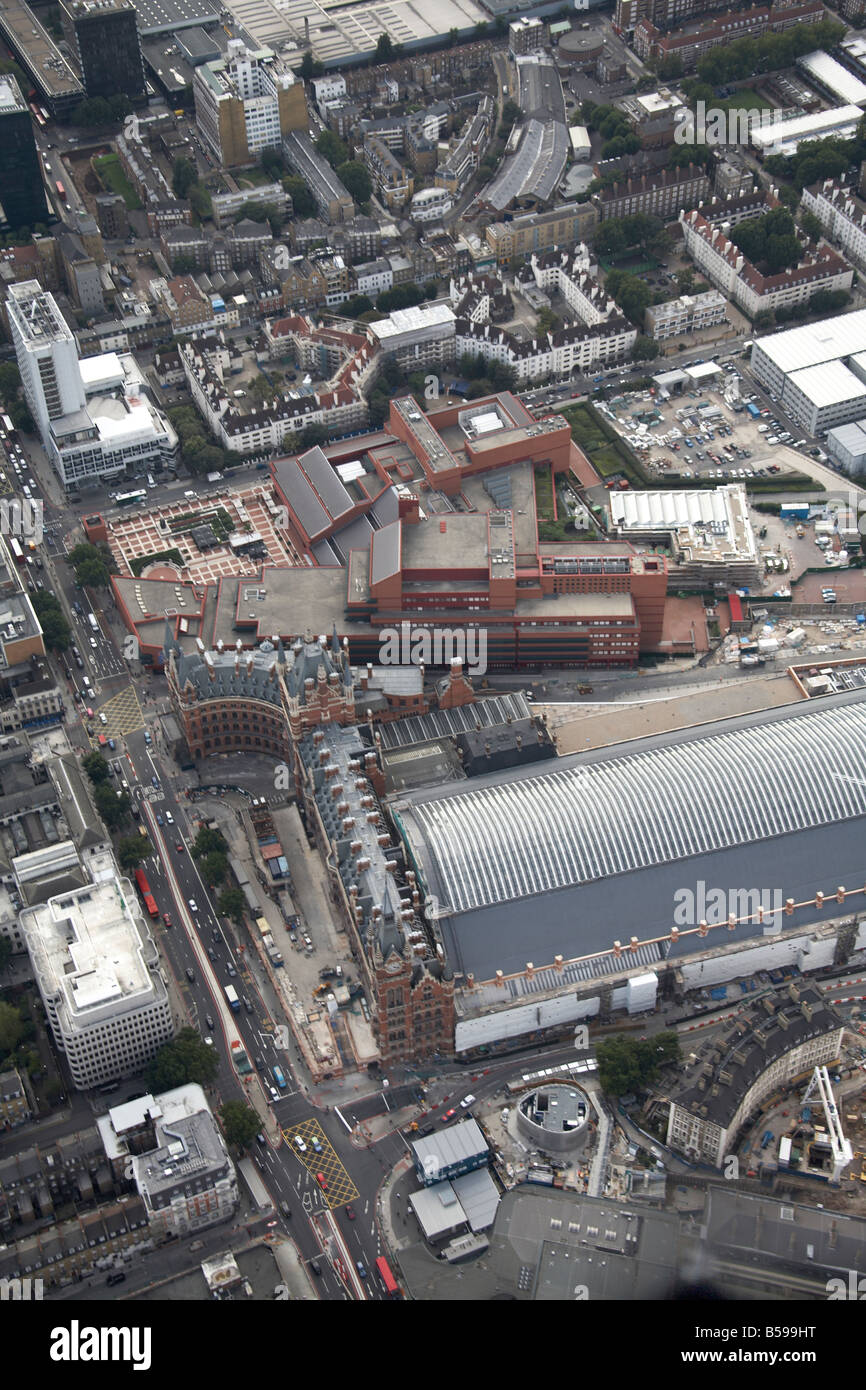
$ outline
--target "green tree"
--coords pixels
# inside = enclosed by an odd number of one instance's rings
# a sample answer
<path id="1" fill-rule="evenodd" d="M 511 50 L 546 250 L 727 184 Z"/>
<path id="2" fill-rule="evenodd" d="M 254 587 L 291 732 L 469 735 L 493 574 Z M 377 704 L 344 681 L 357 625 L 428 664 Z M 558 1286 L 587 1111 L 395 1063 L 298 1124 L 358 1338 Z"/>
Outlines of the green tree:
<path id="1" fill-rule="evenodd" d="M 315 216 L 317 209 L 317 205 L 314 197 L 304 180 L 300 176 L 290 175 L 283 178 L 283 187 L 290 197 L 292 201 L 293 214 L 295 218 L 307 218 Z"/>
<path id="2" fill-rule="evenodd" d="M 109 831 L 118 830 L 127 821 L 131 800 L 126 792 L 117 793 L 107 782 L 103 781 L 94 784 L 93 797 L 94 805 Z"/>
<path id="3" fill-rule="evenodd" d="M 198 1032 L 190 1027 L 184 1027 L 173 1040 L 163 1047 L 147 1068 L 146 1079 L 149 1088 L 155 1095 L 191 1082 L 206 1086 L 215 1081 L 219 1068 L 219 1060 L 214 1047 L 206 1045 Z"/>
<path id="4" fill-rule="evenodd" d="M 19 1009 L 10 1004 L 0 1001 L 0 1055 L 7 1056 L 13 1052 L 25 1035 L 26 1029 L 26 1024 Z"/>
<path id="5" fill-rule="evenodd" d="M 267 148 L 262 151 L 260 158 L 260 163 L 264 173 L 271 179 L 275 181 L 281 177 L 285 170 L 285 161 L 282 151 L 276 148 Z"/>
<path id="6" fill-rule="evenodd" d="M 217 904 L 220 914 L 233 920 L 238 926 L 242 925 L 244 918 L 245 900 L 242 892 L 237 888 L 228 888 L 221 893 Z"/>
<path id="7" fill-rule="evenodd" d="M 622 253 L 626 248 L 626 239 L 620 221 L 616 219 L 611 219 L 602 223 L 597 229 L 594 236 L 594 246 L 599 254 L 611 257 Z"/>
<path id="8" fill-rule="evenodd" d="M 599 1081 L 606 1094 L 617 1097 L 642 1090 L 656 1080 L 661 1065 L 679 1057 L 679 1044 L 675 1035 L 664 1033 L 642 1041 L 619 1033 L 599 1042 L 596 1048 Z"/>
<path id="9" fill-rule="evenodd" d="M 82 761 L 82 766 L 91 782 L 95 785 L 106 782 L 110 775 L 109 765 L 101 753 L 94 751 L 84 757 Z"/>
<path id="10" fill-rule="evenodd" d="M 389 34 L 382 32 L 378 38 L 374 57 L 374 61 L 378 63 L 391 61 L 394 55 L 394 46 Z"/>
<path id="11" fill-rule="evenodd" d="M 84 587 L 107 587 L 109 582 L 109 575 L 108 570 L 103 561 L 95 557 L 86 557 L 76 568 L 75 574 L 78 583 Z"/>
<path id="12" fill-rule="evenodd" d="M 656 342 L 650 338 L 643 335 L 639 334 L 636 339 L 632 353 L 633 361 L 645 361 L 653 360 L 658 357 L 660 350 Z"/>
<path id="13" fill-rule="evenodd" d="M 190 187 L 187 195 L 192 210 L 200 222 L 213 216 L 212 200 L 206 188 L 200 183 L 196 182 Z"/>
<path id="14" fill-rule="evenodd" d="M 261 1123 L 257 1114 L 251 1107 L 240 1101 L 233 1100 L 224 1103 L 219 1109 L 218 1113 L 227 1145 L 242 1150 L 248 1148 L 255 1138 L 260 1129 Z"/>
<path id="15" fill-rule="evenodd" d="M 347 161 L 347 148 L 344 142 L 330 129 L 322 130 L 316 140 L 316 149 L 335 170 Z"/>
<path id="16" fill-rule="evenodd" d="M 560 321 L 551 308 L 545 306 L 537 313 L 536 330 L 539 335 L 555 332 L 560 327 Z"/>
<path id="17" fill-rule="evenodd" d="M 60 603 L 54 595 L 44 591 L 38 591 L 32 598 L 34 610 L 39 620 L 46 646 L 52 651 L 61 651 L 67 649 L 71 640 L 71 630 Z"/>
<path id="18" fill-rule="evenodd" d="M 299 69 L 300 76 L 305 80 L 309 80 L 324 74 L 324 65 L 320 62 L 313 59 L 312 52 L 308 50 L 303 56 Z"/>
<path id="19" fill-rule="evenodd" d="M 220 830 L 203 827 L 198 833 L 190 851 L 194 858 L 200 859 L 211 853 L 228 854 L 228 845 Z"/>
<path id="20" fill-rule="evenodd" d="M 608 141 L 602 146 L 601 155 L 602 160 L 623 158 L 637 153 L 641 147 L 640 139 L 635 135 L 630 133 L 625 135 L 619 135 Z"/>
<path id="21" fill-rule="evenodd" d="M 514 100 L 509 98 L 504 104 L 502 114 L 502 119 L 504 123 L 510 127 L 522 117 L 523 113 L 521 108 Z"/>
<path id="22" fill-rule="evenodd" d="M 201 858 L 199 866 L 200 874 L 209 887 L 214 887 L 225 881 L 228 870 L 228 860 L 224 853 L 212 852 Z"/>
<path id="23" fill-rule="evenodd" d="M 356 160 L 350 160 L 340 164 L 336 171 L 339 179 L 353 199 L 360 204 L 364 204 L 368 202 L 372 194 L 373 187 L 370 173 L 364 164 Z"/>
<path id="24" fill-rule="evenodd" d="M 140 835 L 121 838 L 117 848 L 117 856 L 120 866 L 125 869 L 134 869 L 154 852 L 149 839 Z"/>
<path id="25" fill-rule="evenodd" d="M 302 449 L 308 449 L 327 442 L 329 438 L 329 433 L 327 427 L 318 423 L 311 423 L 302 430 L 300 436 L 300 441 Z"/>
<path id="26" fill-rule="evenodd" d="M 823 230 L 821 223 L 817 216 L 805 208 L 799 215 L 799 223 L 802 230 L 809 239 L 816 242 L 821 238 Z"/>
<path id="27" fill-rule="evenodd" d="M 183 199 L 188 197 L 190 189 L 198 182 L 198 173 L 195 164 L 185 156 L 180 156 L 174 160 L 172 171 L 172 184 L 173 190 L 177 197 Z"/>

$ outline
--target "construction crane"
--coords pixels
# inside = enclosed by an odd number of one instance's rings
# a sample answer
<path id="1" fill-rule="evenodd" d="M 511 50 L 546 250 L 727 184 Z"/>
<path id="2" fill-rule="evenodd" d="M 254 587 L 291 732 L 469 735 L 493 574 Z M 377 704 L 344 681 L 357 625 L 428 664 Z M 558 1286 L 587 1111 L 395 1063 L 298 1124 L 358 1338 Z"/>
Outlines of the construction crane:
<path id="1" fill-rule="evenodd" d="M 816 1092 L 820 1098 L 826 1120 L 826 1124 L 833 1157 L 833 1171 L 831 1181 L 835 1183 L 839 1182 L 842 1172 L 853 1160 L 853 1149 L 851 1143 L 844 1134 L 840 1117 L 826 1066 L 815 1066 L 801 1104 L 806 1105 Z"/>

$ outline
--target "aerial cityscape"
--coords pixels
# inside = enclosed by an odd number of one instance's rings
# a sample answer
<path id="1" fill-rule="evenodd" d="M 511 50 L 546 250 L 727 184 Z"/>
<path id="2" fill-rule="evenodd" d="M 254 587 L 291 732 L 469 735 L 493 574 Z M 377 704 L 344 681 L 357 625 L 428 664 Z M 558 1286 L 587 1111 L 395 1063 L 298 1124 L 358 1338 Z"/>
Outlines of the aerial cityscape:
<path id="1" fill-rule="evenodd" d="M 146 1322 L 167 1302 L 726 1302 L 748 1304 L 735 1360 L 809 1360 L 816 1305 L 866 1297 L 866 0 L 588 0 L 521 7 L 513 0 L 297 0 L 2 0 L 0 36 L 0 1299 L 49 1306 L 55 1360 L 128 1359 L 150 1369 L 150 1351 L 113 1353 L 85 1321 Z M 807 1302 L 801 1316 L 759 1306 Z"/>

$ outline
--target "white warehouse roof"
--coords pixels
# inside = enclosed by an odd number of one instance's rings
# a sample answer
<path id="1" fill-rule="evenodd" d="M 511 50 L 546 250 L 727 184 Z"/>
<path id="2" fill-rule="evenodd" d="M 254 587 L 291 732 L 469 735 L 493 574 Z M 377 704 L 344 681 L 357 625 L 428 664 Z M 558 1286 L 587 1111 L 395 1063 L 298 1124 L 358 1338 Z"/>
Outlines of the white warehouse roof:
<path id="1" fill-rule="evenodd" d="M 829 318 L 807 326 L 801 326 L 758 339 L 753 350 L 761 352 L 785 374 L 835 359 L 852 356 L 866 349 L 866 310 L 857 310 L 850 313 Z"/>
<path id="2" fill-rule="evenodd" d="M 687 376 L 693 380 L 701 380 L 719 374 L 722 370 L 718 365 L 712 362 L 703 362 L 685 368 Z"/>
<path id="3" fill-rule="evenodd" d="M 864 413 L 866 413 L 866 386 L 842 361 L 834 360 L 794 372 L 790 377 L 790 382 L 798 388 L 816 408 L 824 408 L 860 397 L 864 399 Z"/>
<path id="4" fill-rule="evenodd" d="M 828 444 L 832 452 L 833 448 L 841 449 L 856 457 L 866 458 L 866 421 L 858 421 L 853 423 L 842 425 L 830 430 L 827 435 Z"/>
<path id="5" fill-rule="evenodd" d="M 616 526 L 640 530 L 664 528 L 672 529 L 701 523 L 718 526 L 727 530 L 730 523 L 728 488 L 707 489 L 615 492 L 610 495 L 611 520 Z M 734 492 L 743 493 L 742 485 L 731 485 Z"/>
<path id="6" fill-rule="evenodd" d="M 801 57 L 798 61 L 800 67 L 842 102 L 860 105 L 866 104 L 866 84 L 851 73 L 836 60 L 823 51 L 817 51 Z"/>
<path id="7" fill-rule="evenodd" d="M 851 125 L 856 126 L 863 114 L 857 105 L 846 105 L 789 120 L 780 120 L 754 126 L 749 133 L 752 144 L 765 151 L 776 145 L 796 145 L 798 141 L 818 138 L 835 133 Z"/>

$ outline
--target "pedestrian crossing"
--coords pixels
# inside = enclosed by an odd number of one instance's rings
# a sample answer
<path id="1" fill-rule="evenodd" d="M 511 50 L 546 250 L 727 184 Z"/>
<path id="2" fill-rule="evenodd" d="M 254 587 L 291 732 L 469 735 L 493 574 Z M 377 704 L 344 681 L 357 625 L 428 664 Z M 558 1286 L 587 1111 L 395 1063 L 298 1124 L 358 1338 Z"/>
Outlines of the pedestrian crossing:
<path id="1" fill-rule="evenodd" d="M 121 738 L 142 728 L 144 724 L 143 713 L 135 688 L 131 685 L 119 691 L 99 707 L 99 712 L 106 716 L 106 723 L 103 727 L 103 731 L 108 737 Z"/>

